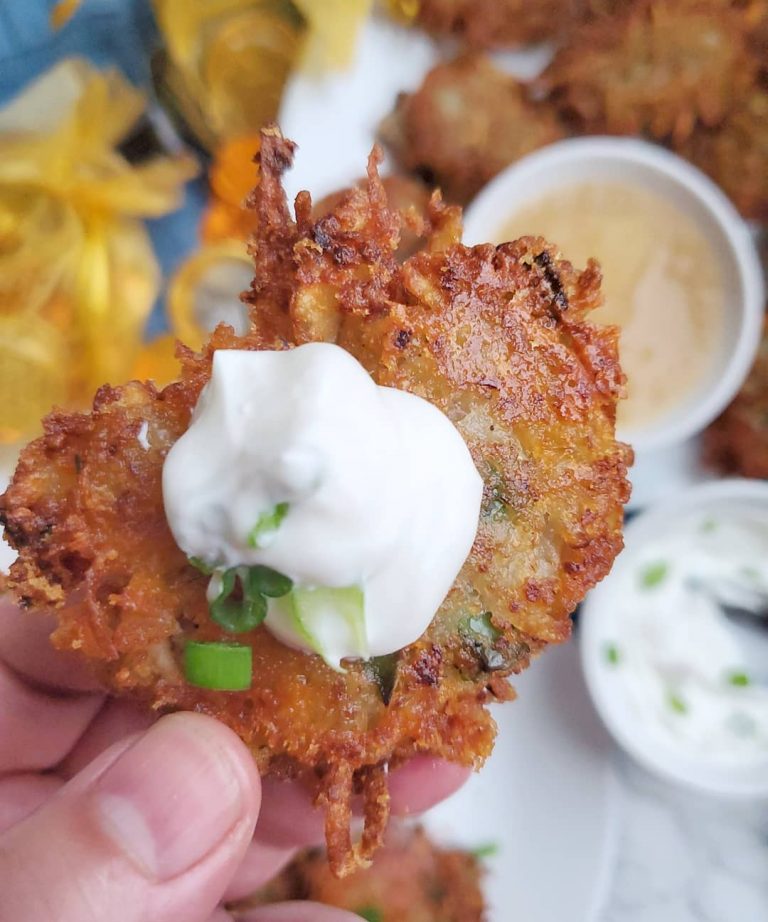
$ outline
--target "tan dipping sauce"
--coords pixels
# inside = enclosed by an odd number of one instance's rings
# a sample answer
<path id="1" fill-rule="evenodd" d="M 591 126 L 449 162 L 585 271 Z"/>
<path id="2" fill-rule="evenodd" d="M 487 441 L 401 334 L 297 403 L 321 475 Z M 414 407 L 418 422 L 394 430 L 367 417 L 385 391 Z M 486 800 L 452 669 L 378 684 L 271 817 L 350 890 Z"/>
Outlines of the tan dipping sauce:
<path id="1" fill-rule="evenodd" d="M 712 248 L 691 218 L 652 192 L 628 185 L 584 183 L 554 191 L 521 209 L 504 227 L 498 238 L 511 240 L 524 235 L 541 235 L 556 244 L 571 263 L 582 268 L 590 256 L 599 260 L 604 274 L 605 305 L 593 314 L 591 320 L 621 326 L 621 364 L 628 378 L 628 399 L 619 403 L 618 424 L 624 431 L 639 430 L 658 419 L 689 396 L 709 373 L 723 328 L 724 294 L 719 262 Z"/>

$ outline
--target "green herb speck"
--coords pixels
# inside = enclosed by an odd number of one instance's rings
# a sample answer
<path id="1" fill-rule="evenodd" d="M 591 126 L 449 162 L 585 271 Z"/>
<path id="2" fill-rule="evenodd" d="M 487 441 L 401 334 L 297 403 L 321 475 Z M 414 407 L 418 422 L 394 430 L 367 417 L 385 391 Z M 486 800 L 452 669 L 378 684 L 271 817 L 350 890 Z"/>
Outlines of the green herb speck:
<path id="1" fill-rule="evenodd" d="M 607 662 L 612 665 L 616 665 L 620 662 L 621 656 L 616 644 L 607 644 L 604 650 L 604 655 Z"/>
<path id="2" fill-rule="evenodd" d="M 684 700 L 680 696 L 673 692 L 669 692 L 667 696 L 667 703 L 670 709 L 677 713 L 682 715 L 688 713 L 688 706 Z"/>
<path id="3" fill-rule="evenodd" d="M 747 673 L 737 671 L 729 674 L 728 681 L 730 685 L 738 687 L 745 687 L 751 685 L 751 680 Z"/>
<path id="4" fill-rule="evenodd" d="M 754 582 L 759 581 L 761 577 L 759 570 L 754 567 L 747 566 L 741 569 L 741 574 L 747 579 Z"/>
<path id="5" fill-rule="evenodd" d="M 201 558 L 192 556 L 188 558 L 190 564 L 201 573 L 205 575 L 212 575 L 214 571 L 213 567 L 209 565 Z"/>
<path id="6" fill-rule="evenodd" d="M 471 854 L 476 858 L 480 860 L 496 855 L 499 851 L 499 847 L 498 843 L 486 843 L 471 850 Z"/>
<path id="7" fill-rule="evenodd" d="M 645 567 L 640 575 L 640 581 L 643 588 L 653 588 L 659 585 L 667 576 L 669 569 L 668 564 L 663 561 L 658 561 Z"/>
<path id="8" fill-rule="evenodd" d="M 508 518 L 511 508 L 511 496 L 505 480 L 502 474 L 494 464 L 486 462 L 487 466 L 484 478 L 484 492 L 481 510 L 482 516 L 493 521 L 503 521 Z"/>
<path id="9" fill-rule="evenodd" d="M 710 533 L 714 531 L 718 526 L 718 522 L 712 518 L 708 518 L 703 521 L 700 526 L 700 531 L 703 533 Z"/>
<path id="10" fill-rule="evenodd" d="M 380 909 L 374 906 L 366 906 L 356 909 L 355 914 L 366 920 L 366 922 L 383 922 L 383 915 Z"/>
<path id="11" fill-rule="evenodd" d="M 248 545 L 253 548 L 259 548 L 265 536 L 277 531 L 289 510 L 290 504 L 286 502 L 281 502 L 267 512 L 261 514 L 258 519 L 255 526 L 248 535 Z"/>
<path id="12" fill-rule="evenodd" d="M 465 629 L 490 641 L 495 641 L 502 635 L 492 623 L 491 616 L 491 612 L 483 612 L 482 614 L 470 616 L 461 622 L 461 626 Z"/>

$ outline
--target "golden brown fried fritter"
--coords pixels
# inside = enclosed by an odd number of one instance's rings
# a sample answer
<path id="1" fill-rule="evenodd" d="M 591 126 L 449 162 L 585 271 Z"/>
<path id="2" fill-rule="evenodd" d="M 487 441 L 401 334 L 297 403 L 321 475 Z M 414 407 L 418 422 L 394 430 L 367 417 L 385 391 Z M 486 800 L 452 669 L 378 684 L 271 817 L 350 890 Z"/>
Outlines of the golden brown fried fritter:
<path id="1" fill-rule="evenodd" d="M 325 854 L 321 849 L 306 850 L 298 855 L 280 875 L 251 898 L 232 908 L 242 910 L 288 900 L 309 900 L 351 911 L 372 922 L 481 922 L 485 918 L 481 879 L 482 871 L 479 860 L 467 851 L 442 849 L 433 844 L 422 830 L 401 826 L 389 831 L 385 843 L 370 868 L 357 871 L 341 882 L 330 874 Z"/>
<path id="2" fill-rule="evenodd" d="M 449 35 L 459 38 L 474 48 L 484 49 L 512 47 L 559 38 L 583 16 L 584 0 L 542 0 L 536 3 L 525 0 L 421 0 L 415 22 L 437 36 Z"/>
<path id="3" fill-rule="evenodd" d="M 730 197 L 744 217 L 759 220 L 768 220 L 768 89 L 757 86 L 745 95 L 737 107 L 727 117 L 720 127 L 713 129 L 698 128 L 686 143 L 678 146 L 678 151 L 715 180 Z"/>
<path id="4" fill-rule="evenodd" d="M 754 366 L 737 396 L 716 421 L 708 427 L 703 436 L 703 449 L 705 462 L 723 474 L 757 478 L 768 478 L 768 320 L 764 326 L 763 337 Z"/>
<path id="5" fill-rule="evenodd" d="M 400 242 L 397 251 L 397 257 L 400 262 L 411 255 L 422 246 L 428 223 L 428 207 L 430 199 L 430 190 L 422 181 L 416 178 L 397 174 L 382 177 L 381 182 L 386 194 L 389 208 L 399 212 L 403 220 Z M 332 211 L 344 198 L 350 192 L 348 187 L 327 196 L 314 205 L 312 215 L 317 219 Z M 361 179 L 353 185 L 363 187 L 368 179 Z"/>
<path id="6" fill-rule="evenodd" d="M 460 213 L 434 199 L 429 210 L 432 233 L 425 250 L 397 265 L 400 219 L 389 207 L 372 157 L 367 190 L 355 189 L 330 213 L 313 221 L 308 193 L 297 196 L 295 224 L 289 216 L 280 176 L 291 163 L 293 146 L 273 129 L 263 132 L 260 184 L 253 197 L 259 228 L 250 245 L 257 273 L 248 296 L 253 328 L 243 338 L 221 325 L 200 354 L 181 348 L 181 380 L 158 392 L 151 382 L 101 388 L 90 415 L 55 412 L 45 422 L 44 435 L 23 451 L 14 479 L 0 502 L 0 519 L 19 554 L 8 583 L 27 607 L 55 610 L 59 623 L 53 642 L 87 657 L 111 689 L 145 697 L 160 710 L 193 709 L 219 717 L 250 745 L 261 772 L 311 781 L 326 812 L 327 845 L 332 869 L 342 876 L 367 861 L 379 842 L 388 816 L 387 768 L 421 752 L 478 767 L 491 751 L 495 729 L 484 703 L 513 696 L 506 677 L 521 670 L 547 644 L 570 635 L 569 615 L 590 587 L 607 573 L 619 549 L 630 450 L 614 440 L 615 407 L 623 384 L 615 329 L 594 327 L 585 318 L 600 301 L 598 266 L 578 272 L 541 238 L 469 248 L 459 245 Z M 369 662 L 349 662 L 343 675 L 329 668 L 320 657 L 281 645 L 263 626 L 237 639 L 253 648 L 253 685 L 247 692 L 219 692 L 188 686 L 179 663 L 186 640 L 226 640 L 227 634 L 209 617 L 204 578 L 175 544 L 164 515 L 161 480 L 164 456 L 186 428 L 217 349 L 281 349 L 312 340 L 335 341 L 355 355 L 379 383 L 417 392 L 444 411 L 463 434 L 486 485 L 476 544 L 427 633 L 404 651 Z M 361 842 L 353 845 L 349 829 L 352 791 L 362 792 L 367 820 Z M 137 437 L 145 425 L 148 451 Z"/>
<path id="7" fill-rule="evenodd" d="M 559 50 L 537 84 L 549 94 L 566 119 L 581 133 L 647 134 L 654 138 L 682 143 L 698 125 L 717 126 L 748 91 L 758 68 L 750 46 L 749 25 L 743 13 L 723 0 L 637 0 L 621 15 L 599 18 L 576 31 L 566 45 Z"/>
<path id="8" fill-rule="evenodd" d="M 429 73 L 421 87 L 414 93 L 401 95 L 395 110 L 381 126 L 382 138 L 392 150 L 403 168 L 418 174 L 430 184 L 438 185 L 450 200 L 465 203 L 501 169 L 528 153 L 562 137 L 563 132 L 554 114 L 544 105 L 536 105 L 528 100 L 525 85 L 500 70 L 483 54 L 470 54 L 437 66 Z"/>

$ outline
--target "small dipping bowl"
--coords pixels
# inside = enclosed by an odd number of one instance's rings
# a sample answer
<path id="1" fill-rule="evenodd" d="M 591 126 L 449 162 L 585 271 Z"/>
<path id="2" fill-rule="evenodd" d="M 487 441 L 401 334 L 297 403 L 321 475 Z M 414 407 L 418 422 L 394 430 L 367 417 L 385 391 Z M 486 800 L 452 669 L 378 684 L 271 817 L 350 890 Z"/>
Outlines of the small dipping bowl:
<path id="1" fill-rule="evenodd" d="M 616 184 L 643 189 L 677 208 L 690 217 L 720 263 L 723 292 L 723 331 L 707 371 L 694 389 L 658 417 L 634 429 L 619 429 L 619 436 L 640 451 L 655 450 L 684 442 L 713 421 L 734 397 L 752 365 L 760 340 L 765 301 L 765 292 L 761 265 L 748 228 L 722 191 L 709 178 L 682 158 L 648 142 L 625 138 L 591 137 L 561 141 L 531 154 L 506 169 L 485 186 L 465 212 L 464 242 L 471 245 L 487 241 L 502 242 L 505 227 L 517 213 L 557 190 L 585 184 Z"/>
<path id="2" fill-rule="evenodd" d="M 615 645 L 621 643 L 621 600 L 624 596 L 627 576 L 636 577 L 638 563 L 681 522 L 723 522 L 730 515 L 768 522 L 768 482 L 735 479 L 714 481 L 698 485 L 637 515 L 625 526 L 625 549 L 615 562 L 612 573 L 588 595 L 580 610 L 579 639 L 582 664 L 587 686 L 595 707 L 607 728 L 619 745 L 647 769 L 664 778 L 706 793 L 739 798 L 762 798 L 768 796 L 768 752 L 746 762 L 726 762 L 702 755 L 673 742 L 668 733 L 642 719 L 619 671 L 627 666 L 628 653 Z M 657 642 L 663 648 L 665 635 L 663 630 Z M 679 644 L 681 634 L 678 627 L 676 639 Z M 648 685 L 648 696 L 654 693 Z M 670 624 L 670 633 L 677 626 Z"/>

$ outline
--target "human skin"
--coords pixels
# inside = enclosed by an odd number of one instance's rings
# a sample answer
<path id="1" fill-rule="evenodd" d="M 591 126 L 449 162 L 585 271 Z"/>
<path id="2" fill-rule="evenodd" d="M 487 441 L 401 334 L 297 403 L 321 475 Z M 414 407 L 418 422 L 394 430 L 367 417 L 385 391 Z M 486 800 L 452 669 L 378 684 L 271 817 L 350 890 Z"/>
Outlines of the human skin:
<path id="1" fill-rule="evenodd" d="M 223 908 L 227 901 L 242 898 L 274 875 L 292 856 L 296 848 L 323 840 L 323 819 L 299 784 L 260 779 L 247 749 L 233 732 L 208 716 L 181 712 L 158 719 L 132 703 L 104 696 L 75 660 L 52 650 L 47 640 L 53 623 L 41 615 L 20 612 L 7 601 L 0 601 L 0 919 L 9 922 L 98 922 L 106 918 L 113 922 L 226 922 L 232 918 Z M 423 811 L 456 790 L 466 778 L 466 769 L 420 757 L 393 773 L 390 788 L 394 812 L 402 815 Z M 256 909 L 243 922 L 352 922 L 357 916 L 307 902 Z"/>

